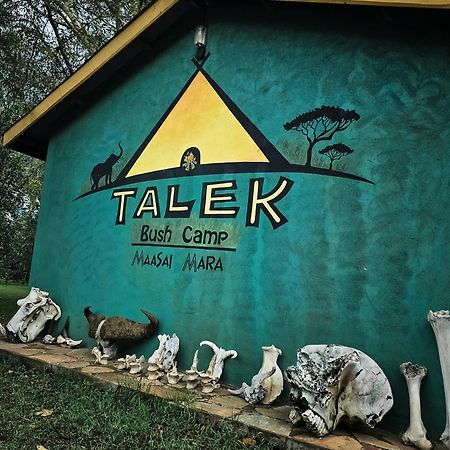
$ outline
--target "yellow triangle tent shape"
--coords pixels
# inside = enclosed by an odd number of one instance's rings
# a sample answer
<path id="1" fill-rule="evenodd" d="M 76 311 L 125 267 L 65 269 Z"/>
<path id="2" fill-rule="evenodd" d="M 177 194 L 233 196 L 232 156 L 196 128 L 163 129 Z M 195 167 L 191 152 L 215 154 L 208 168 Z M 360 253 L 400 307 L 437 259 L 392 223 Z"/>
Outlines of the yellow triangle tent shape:
<path id="1" fill-rule="evenodd" d="M 269 147 L 270 153 L 277 159 L 284 159 L 266 139 L 261 139 L 262 134 L 203 70 L 198 70 L 191 79 L 147 139 L 122 172 L 120 179 L 129 178 L 182 167 L 183 159 L 186 150 L 194 147 L 199 150 L 201 166 L 214 164 L 233 163 L 271 163 L 271 158 L 260 147 Z M 258 142 L 262 140 L 264 145 L 258 144 L 251 135 L 256 129 Z"/>

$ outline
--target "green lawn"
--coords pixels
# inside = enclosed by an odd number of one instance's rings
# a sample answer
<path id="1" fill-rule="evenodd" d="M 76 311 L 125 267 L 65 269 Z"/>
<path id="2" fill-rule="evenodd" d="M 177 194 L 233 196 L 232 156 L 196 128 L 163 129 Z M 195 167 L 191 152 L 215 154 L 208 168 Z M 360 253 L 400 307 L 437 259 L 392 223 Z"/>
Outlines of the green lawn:
<path id="1" fill-rule="evenodd" d="M 49 450 L 103 449 L 138 450 L 142 449 L 175 450 L 221 450 L 244 449 L 244 444 L 228 422 L 200 421 L 200 415 L 186 408 L 187 396 L 173 401 L 163 400 L 121 387 L 117 390 L 103 389 L 92 382 L 69 374 L 42 372 L 25 367 L 0 356 L 0 390 L 1 396 L 0 419 L 0 448 L 7 450 L 35 449 L 40 445 Z M 254 444 L 253 450 L 271 450 L 269 443 Z"/>
<path id="2" fill-rule="evenodd" d="M 0 323 L 6 324 L 18 309 L 16 303 L 18 299 L 23 298 L 29 293 L 27 285 L 25 285 L 14 283 L 9 283 L 7 284 L 0 282 Z"/>

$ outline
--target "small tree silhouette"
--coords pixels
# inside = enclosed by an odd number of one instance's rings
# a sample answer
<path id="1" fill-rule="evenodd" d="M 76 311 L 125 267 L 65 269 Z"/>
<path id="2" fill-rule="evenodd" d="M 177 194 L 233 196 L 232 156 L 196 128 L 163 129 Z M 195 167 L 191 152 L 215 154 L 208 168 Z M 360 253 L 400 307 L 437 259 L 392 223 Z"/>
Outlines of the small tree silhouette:
<path id="1" fill-rule="evenodd" d="M 332 170 L 332 165 L 334 160 L 339 160 L 343 157 L 353 152 L 351 148 L 346 145 L 341 143 L 336 143 L 338 144 L 333 144 L 326 147 L 319 151 L 319 154 L 326 155 L 330 159 L 330 163 L 329 170 Z"/>
<path id="2" fill-rule="evenodd" d="M 334 106 L 322 106 L 311 111 L 300 115 L 283 125 L 287 131 L 294 130 L 304 135 L 308 141 L 309 145 L 307 151 L 307 159 L 305 165 L 311 167 L 312 151 L 314 146 L 320 141 L 327 140 L 331 140 L 335 133 L 342 131 L 348 128 L 354 121 L 358 121 L 360 117 L 358 113 L 354 110 L 345 110 L 342 108 Z"/>

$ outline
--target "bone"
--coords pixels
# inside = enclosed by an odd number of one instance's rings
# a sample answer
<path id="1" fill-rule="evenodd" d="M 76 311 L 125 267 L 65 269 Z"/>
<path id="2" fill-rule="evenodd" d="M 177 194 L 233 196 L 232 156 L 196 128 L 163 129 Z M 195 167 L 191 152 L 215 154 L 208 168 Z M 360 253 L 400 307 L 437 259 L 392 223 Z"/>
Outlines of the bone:
<path id="1" fill-rule="evenodd" d="M 185 372 L 187 376 L 188 375 L 198 375 L 198 350 L 196 350 L 194 354 L 193 361 L 190 369 Z"/>
<path id="2" fill-rule="evenodd" d="M 6 330 L 0 322 L 0 338 L 5 339 L 6 339 Z"/>
<path id="3" fill-rule="evenodd" d="M 196 388 L 199 384 L 200 383 L 198 379 L 194 379 L 196 380 L 187 380 L 186 383 L 186 389 L 187 389 L 191 390 Z"/>
<path id="4" fill-rule="evenodd" d="M 165 372 L 159 371 L 150 371 L 152 372 L 148 372 L 148 374 L 147 379 L 150 381 L 155 381 L 163 377 L 164 373 Z"/>
<path id="5" fill-rule="evenodd" d="M 220 388 L 220 384 L 217 383 L 213 380 L 208 383 L 202 384 L 202 387 L 201 392 L 205 394 L 209 394 L 213 392 L 215 390 L 219 388 Z"/>
<path id="6" fill-rule="evenodd" d="M 130 355 L 126 355 L 126 357 L 125 358 L 121 358 L 117 359 L 117 364 L 116 368 L 119 370 L 125 370 L 129 367 L 127 367 L 127 363 L 126 358 Z"/>
<path id="7" fill-rule="evenodd" d="M 437 344 L 443 380 L 445 398 L 446 408 L 446 426 L 440 438 L 446 447 L 450 448 L 449 432 L 450 426 L 450 354 L 449 350 L 450 338 L 450 315 L 448 310 L 442 310 L 434 312 L 430 310 L 428 314 L 428 320 L 434 332 Z"/>
<path id="8" fill-rule="evenodd" d="M 130 374 L 138 374 L 142 372 L 144 368 L 145 358 L 143 355 L 139 358 L 137 358 L 134 354 L 134 361 L 129 362 Z"/>
<path id="9" fill-rule="evenodd" d="M 175 362 L 173 367 L 170 372 L 167 373 L 167 377 L 168 383 L 173 385 L 176 384 L 182 379 L 183 375 L 182 373 L 178 373 L 177 368 L 177 363 Z"/>
<path id="10" fill-rule="evenodd" d="M 48 345 L 54 344 L 54 343 L 56 340 L 56 338 L 49 334 L 46 334 L 42 339 L 42 343 Z"/>
<path id="11" fill-rule="evenodd" d="M 191 389 L 195 388 L 198 384 L 199 373 L 198 370 L 198 351 L 197 349 L 194 355 L 192 364 L 190 369 L 185 371 L 185 373 L 183 377 L 183 381 L 186 381 L 188 384 L 186 388 Z M 195 383 L 193 382 L 198 381 Z"/>
<path id="12" fill-rule="evenodd" d="M 102 354 L 100 350 L 96 347 L 95 346 L 92 350 L 92 354 L 95 356 L 96 360 L 95 359 L 95 364 L 103 365 L 107 365 L 108 363 L 109 357 L 106 355 Z"/>
<path id="13" fill-rule="evenodd" d="M 331 345 L 308 345 L 298 350 L 296 365 L 288 367 L 286 371 L 286 378 L 291 384 L 290 397 L 295 409 L 290 415 L 291 420 L 294 424 L 301 420 L 310 431 L 319 436 L 323 436 L 334 430 L 343 417 L 347 417 L 351 422 L 359 420 L 371 427 L 378 423 L 393 405 L 392 393 L 388 380 L 379 366 L 369 356 L 354 348 L 329 344 Z"/>
<path id="14" fill-rule="evenodd" d="M 131 366 L 132 363 L 136 363 L 137 359 L 136 354 L 129 355 L 127 354 L 124 358 L 120 358 L 117 360 L 118 364 L 118 369 L 121 370 L 128 370 L 132 367 Z"/>
<path id="15" fill-rule="evenodd" d="M 274 373 L 269 377 L 263 379 L 262 386 L 266 392 L 261 402 L 267 405 L 272 403 L 281 393 L 283 389 L 283 376 L 281 371 L 277 364 L 278 357 L 282 355 L 282 351 L 273 345 L 262 347 L 263 353 L 263 364 L 259 372 L 260 375 L 269 371 L 274 367 L 275 369 Z"/>
<path id="16" fill-rule="evenodd" d="M 211 341 L 202 341 L 199 346 L 207 345 L 213 350 L 214 354 L 213 358 L 210 363 L 208 370 L 214 380 L 217 381 L 219 380 L 222 374 L 224 365 L 226 359 L 230 357 L 233 359 L 237 357 L 238 353 L 234 350 L 225 350 L 219 347 Z"/>
<path id="17" fill-rule="evenodd" d="M 410 423 L 408 428 L 402 436 L 403 442 L 408 445 L 412 445 L 421 450 L 427 450 L 432 448 L 432 444 L 426 437 L 426 431 L 421 416 L 420 388 L 422 380 L 427 374 L 427 368 L 407 362 L 400 365 L 400 371 L 405 378 L 407 385 L 409 397 L 410 413 Z"/>
<path id="18" fill-rule="evenodd" d="M 170 339 L 170 336 L 166 334 L 161 334 L 163 335 L 158 335 L 159 345 L 157 349 L 156 349 L 148 360 L 149 368 L 148 370 L 153 371 L 155 371 L 162 367 L 162 361 L 166 342 Z"/>
<path id="19" fill-rule="evenodd" d="M 16 313 L 6 325 L 6 329 L 10 338 L 15 341 L 19 340 L 25 343 L 33 342 L 44 329 L 48 321 L 57 321 L 61 316 L 61 308 L 49 297 L 49 293 L 41 290 L 38 288 L 32 287 L 27 297 L 18 300 L 16 304 L 20 307 Z"/>
<path id="20" fill-rule="evenodd" d="M 174 333 L 164 344 L 164 351 L 162 356 L 162 360 L 161 364 L 162 368 L 166 373 L 171 371 L 174 367 L 175 361 L 179 348 L 179 338 Z"/>
<path id="21" fill-rule="evenodd" d="M 149 323 L 140 323 L 123 317 L 115 316 L 107 318 L 103 315 L 98 315 L 93 313 L 89 306 L 84 308 L 84 314 L 89 323 L 89 337 L 93 338 L 97 338 L 97 336 L 106 341 L 139 341 L 147 339 L 156 331 L 159 322 L 157 318 L 152 314 L 144 310 L 141 310 L 144 315 L 148 318 Z M 99 333 L 98 329 L 98 324 L 103 321 L 104 323 Z"/>
<path id="22" fill-rule="evenodd" d="M 67 331 L 64 329 L 61 335 L 58 335 L 56 339 L 56 343 L 62 347 L 69 348 L 75 348 L 81 345 L 83 341 L 81 340 L 74 340 L 70 338 L 67 334 Z"/>
<path id="23" fill-rule="evenodd" d="M 94 336 L 97 341 L 97 346 L 101 353 L 111 359 L 116 357 L 118 352 L 118 348 L 113 341 L 104 340 L 101 336 L 101 331 L 104 324 L 106 320 L 102 320 L 98 325 Z"/>
<path id="24" fill-rule="evenodd" d="M 246 401 L 251 404 L 255 404 L 261 401 L 265 396 L 267 392 L 263 386 L 263 382 L 274 374 L 276 370 L 276 367 L 272 367 L 272 369 L 267 372 L 259 373 L 253 377 L 250 386 L 244 382 L 242 383 L 242 387 L 236 390 L 232 390 L 228 389 L 228 392 L 234 395 L 242 395 L 245 400 Z"/>

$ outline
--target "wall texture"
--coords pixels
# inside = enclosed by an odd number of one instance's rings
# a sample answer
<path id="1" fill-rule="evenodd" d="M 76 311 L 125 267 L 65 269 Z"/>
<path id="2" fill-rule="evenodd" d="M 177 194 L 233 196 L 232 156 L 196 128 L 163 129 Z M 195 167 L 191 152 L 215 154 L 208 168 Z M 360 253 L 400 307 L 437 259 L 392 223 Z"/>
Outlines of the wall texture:
<path id="1" fill-rule="evenodd" d="M 113 170 L 113 181 L 133 156 L 193 73 L 191 33 L 162 41 L 162 51 L 138 62 L 109 83 L 90 107 L 54 136 L 49 147 L 42 202 L 30 284 L 49 291 L 70 318 L 70 336 L 89 340 L 82 308 L 90 304 L 95 312 L 144 320 L 139 308 L 147 309 L 160 317 L 160 332 L 178 334 L 181 343 L 179 368 L 187 368 L 200 341 L 208 338 L 240 355 L 225 364 L 224 381 L 236 384 L 249 380 L 262 364 L 260 346 L 274 344 L 284 351 L 280 364 L 283 368 L 295 362 L 297 348 L 310 343 L 336 343 L 356 347 L 374 358 L 386 373 L 393 388 L 395 404 L 383 425 L 401 431 L 408 421 L 407 390 L 398 368 L 401 362 L 412 361 L 430 368 L 422 392 L 424 423 L 436 439 L 445 421 L 442 379 L 434 337 L 426 319 L 427 311 L 448 308 L 450 253 L 449 199 L 449 52 L 437 26 L 407 30 L 379 10 L 284 7 L 257 11 L 236 6 L 210 11 L 207 72 L 290 164 L 305 165 L 308 139 L 300 133 L 282 126 L 297 116 L 327 104 L 356 112 L 361 117 L 328 141 L 319 142 L 313 149 L 311 165 L 323 169 L 311 174 L 291 170 L 263 173 L 224 173 L 142 181 L 124 187 L 137 189 L 136 198 L 128 198 L 125 225 L 115 225 L 119 199 L 111 198 L 112 188 L 77 198 L 90 190 L 89 178 L 92 168 L 122 144 L 125 153 Z M 184 227 L 225 231 L 229 237 L 223 244 L 237 251 L 220 251 L 167 247 L 144 247 L 131 245 L 140 241 L 143 224 L 158 230 L 168 226 L 181 244 Z M 251 179 L 264 178 L 263 195 L 274 188 L 282 176 L 294 182 L 287 195 L 275 204 L 289 221 L 275 230 L 262 210 L 258 228 L 245 225 Z M 234 181 L 236 188 L 216 192 L 221 195 L 234 193 L 236 200 L 215 205 L 240 208 L 236 218 L 200 218 L 203 182 Z M 190 218 L 164 218 L 168 185 L 179 185 L 179 201 L 195 200 Z M 152 218 L 148 212 L 141 220 L 132 216 L 147 186 L 157 187 L 162 218 Z M 333 162 L 333 170 L 369 179 L 373 184 L 327 172 L 331 160 L 318 151 L 334 143 L 344 143 L 354 151 Z M 187 257 L 215 256 L 214 270 L 183 270 Z M 170 257 L 170 267 L 133 264 L 137 252 Z M 156 338 L 132 349 L 149 356 L 157 345 Z M 209 349 L 201 348 L 200 365 L 205 367 L 210 356 Z"/>

